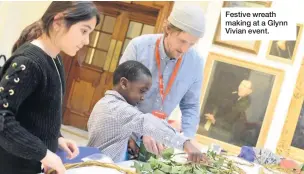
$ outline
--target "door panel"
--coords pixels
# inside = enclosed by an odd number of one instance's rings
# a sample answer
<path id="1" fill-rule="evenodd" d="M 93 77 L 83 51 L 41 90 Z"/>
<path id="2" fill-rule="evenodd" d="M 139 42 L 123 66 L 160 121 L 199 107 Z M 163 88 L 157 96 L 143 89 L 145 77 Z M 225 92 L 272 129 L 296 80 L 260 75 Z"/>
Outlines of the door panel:
<path id="1" fill-rule="evenodd" d="M 74 94 L 68 97 L 72 98 L 68 104 L 68 106 L 71 110 L 72 111 L 79 113 L 84 113 L 84 114 L 89 112 L 90 104 L 90 103 L 95 91 L 95 89 L 92 84 L 92 83 L 84 81 L 85 80 L 75 80 L 72 85 L 72 89 L 70 94 Z M 85 90 L 85 94 L 84 92 Z"/>

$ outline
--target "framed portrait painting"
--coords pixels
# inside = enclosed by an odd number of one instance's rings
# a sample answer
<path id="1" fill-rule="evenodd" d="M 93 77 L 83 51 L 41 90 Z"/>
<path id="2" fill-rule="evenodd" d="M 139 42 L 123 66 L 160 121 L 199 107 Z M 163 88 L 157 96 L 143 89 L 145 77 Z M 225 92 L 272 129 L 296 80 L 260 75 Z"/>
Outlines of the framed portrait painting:
<path id="1" fill-rule="evenodd" d="M 292 158 L 299 161 L 304 162 L 304 101 L 304 58 L 303 58 L 300 70 L 298 76 L 291 102 L 289 108 L 287 116 L 279 142 L 277 148 L 277 153 L 283 156 Z"/>
<path id="2" fill-rule="evenodd" d="M 267 54 L 267 58 L 270 59 L 283 62 L 284 63 L 293 63 L 296 55 L 297 49 L 298 46 L 301 38 L 301 34 L 303 29 L 303 25 L 299 24 L 297 24 L 296 31 L 296 40 L 279 40 L 271 41 L 269 45 Z"/>
<path id="3" fill-rule="evenodd" d="M 219 45 L 230 48 L 255 54 L 259 54 L 258 53 L 260 46 L 261 41 L 254 41 L 256 40 L 250 41 L 225 41 L 221 40 L 221 18 L 219 18 L 219 20 L 216 31 L 213 41 L 213 43 Z M 266 7 L 270 7 L 271 5 L 271 0 L 270 2 L 268 1 L 224 1 L 223 6 L 224 7 L 246 7 L 251 8 L 249 7 L 257 8 Z"/>
<path id="4" fill-rule="evenodd" d="M 244 146 L 263 147 L 267 137 L 267 133 L 269 128 L 284 76 L 284 72 L 282 70 L 253 63 L 214 53 L 210 53 L 207 60 L 206 65 L 201 102 L 200 123 L 198 129 L 196 139 L 203 144 L 217 143 L 230 152 L 238 154 L 240 151 L 240 147 Z"/>

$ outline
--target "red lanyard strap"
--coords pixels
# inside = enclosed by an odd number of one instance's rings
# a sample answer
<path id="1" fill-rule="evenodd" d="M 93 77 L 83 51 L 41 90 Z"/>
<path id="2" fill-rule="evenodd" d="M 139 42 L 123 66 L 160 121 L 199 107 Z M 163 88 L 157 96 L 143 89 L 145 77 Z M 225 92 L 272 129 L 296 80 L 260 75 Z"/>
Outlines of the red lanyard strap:
<path id="1" fill-rule="evenodd" d="M 163 78 L 161 70 L 160 55 L 159 51 L 159 47 L 161 39 L 162 38 L 158 38 L 157 42 L 156 43 L 155 52 L 155 56 L 158 69 L 159 83 L 159 90 L 162 101 L 163 103 L 165 98 L 169 93 L 176 77 L 181 64 L 182 58 L 181 56 L 179 59 L 178 59 L 173 71 L 170 78 L 165 91 L 164 93 L 164 85 Z"/>

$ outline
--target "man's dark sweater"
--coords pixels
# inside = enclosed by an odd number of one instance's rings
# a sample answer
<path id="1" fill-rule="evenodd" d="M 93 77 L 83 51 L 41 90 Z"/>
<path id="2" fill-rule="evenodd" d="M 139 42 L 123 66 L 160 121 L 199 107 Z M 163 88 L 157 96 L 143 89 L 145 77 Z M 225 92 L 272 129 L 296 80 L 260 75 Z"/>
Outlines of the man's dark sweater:
<path id="1" fill-rule="evenodd" d="M 0 113 L 0 168 L 8 173 L 17 172 L 19 169 L 21 174 L 23 167 L 30 168 L 32 164 L 37 165 L 45 156 L 48 149 L 54 152 L 58 149 L 58 138 L 60 135 L 60 128 L 62 116 L 61 96 L 60 92 L 61 90 L 59 76 L 52 58 L 45 53 L 42 49 L 30 43 L 26 43 L 16 50 L 13 55 L 5 64 L 2 71 L 2 78 L 0 84 L 0 112 L 5 113 L 5 117 Z M 65 89 L 64 71 L 61 59 L 54 59 L 59 70 L 61 80 L 63 84 L 62 89 Z"/>

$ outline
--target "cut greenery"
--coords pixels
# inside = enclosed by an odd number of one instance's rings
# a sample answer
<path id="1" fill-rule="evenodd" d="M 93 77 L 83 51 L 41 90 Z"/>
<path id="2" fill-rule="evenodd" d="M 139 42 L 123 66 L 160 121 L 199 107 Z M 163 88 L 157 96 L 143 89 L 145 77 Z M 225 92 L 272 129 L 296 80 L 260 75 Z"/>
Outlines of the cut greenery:
<path id="1" fill-rule="evenodd" d="M 198 164 L 193 164 L 186 161 L 185 153 L 174 154 L 174 149 L 170 148 L 164 151 L 161 158 L 157 159 L 153 157 L 150 158 L 147 163 L 139 162 L 134 162 L 134 167 L 136 168 L 136 172 L 140 174 L 212 174 L 241 174 L 246 173 L 241 169 L 232 163 L 233 162 L 225 157 L 218 155 L 211 151 L 208 151 L 206 155 L 207 160 L 202 162 Z M 183 160 L 177 160 L 177 156 L 182 157 L 178 159 L 185 159 Z"/>

